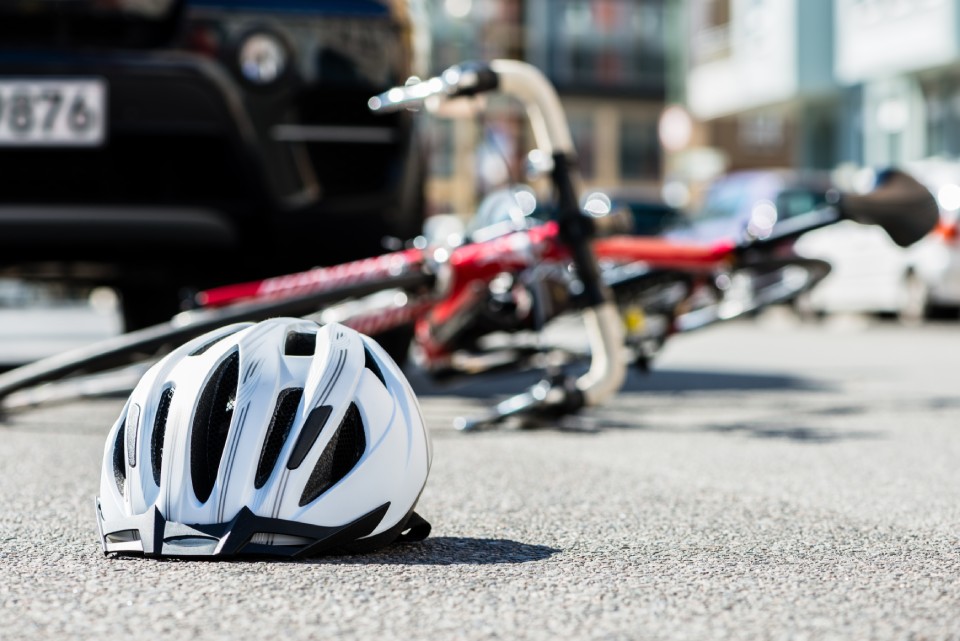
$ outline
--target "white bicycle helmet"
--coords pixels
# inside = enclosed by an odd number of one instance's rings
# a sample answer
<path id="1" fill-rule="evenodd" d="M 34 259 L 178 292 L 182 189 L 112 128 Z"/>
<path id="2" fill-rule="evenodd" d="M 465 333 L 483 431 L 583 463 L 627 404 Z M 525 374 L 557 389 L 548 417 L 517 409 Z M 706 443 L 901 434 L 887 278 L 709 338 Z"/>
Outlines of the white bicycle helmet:
<path id="1" fill-rule="evenodd" d="M 339 324 L 318 325 L 301 319 L 279 318 L 255 324 L 243 323 L 217 329 L 180 347 L 151 368 L 136 387 L 107 438 L 96 511 L 104 553 L 131 553 L 152 556 L 225 556 L 253 554 L 298 557 L 333 551 L 368 551 L 398 540 L 423 540 L 431 526 L 413 511 L 428 476 L 433 454 L 417 400 L 399 368 L 373 340 Z"/>

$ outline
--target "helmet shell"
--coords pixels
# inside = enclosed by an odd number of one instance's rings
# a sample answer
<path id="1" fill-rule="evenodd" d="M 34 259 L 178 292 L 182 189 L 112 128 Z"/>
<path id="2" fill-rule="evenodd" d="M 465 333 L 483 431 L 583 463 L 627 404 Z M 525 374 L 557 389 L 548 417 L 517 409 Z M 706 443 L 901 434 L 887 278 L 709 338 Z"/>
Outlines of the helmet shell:
<path id="1" fill-rule="evenodd" d="M 109 433 L 105 447 L 97 512 L 104 552 L 140 553 L 152 556 L 224 556 L 242 553 L 300 556 L 331 550 L 364 550 L 392 542 L 408 530 L 407 538 L 423 538 L 430 527 L 412 512 L 428 477 L 432 453 L 419 405 L 403 373 L 375 341 L 339 324 L 320 325 L 300 319 L 280 318 L 254 324 L 244 323 L 222 327 L 183 345 L 152 367 L 141 379 Z"/>

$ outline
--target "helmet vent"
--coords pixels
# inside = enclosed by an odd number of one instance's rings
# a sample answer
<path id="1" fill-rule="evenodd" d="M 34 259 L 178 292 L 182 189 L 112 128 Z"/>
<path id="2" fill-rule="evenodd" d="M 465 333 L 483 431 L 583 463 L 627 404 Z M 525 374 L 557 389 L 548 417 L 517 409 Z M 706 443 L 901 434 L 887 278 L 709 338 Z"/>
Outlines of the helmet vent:
<path id="1" fill-rule="evenodd" d="M 195 495 L 202 504 L 209 498 L 215 482 L 230 426 L 237 394 L 239 367 L 239 353 L 235 350 L 216 369 L 201 393 L 193 423 L 191 437 L 191 474 Z"/>
<path id="2" fill-rule="evenodd" d="M 255 479 L 255 488 L 259 489 L 263 487 L 272 473 L 289 433 L 303 394 L 303 388 L 289 388 L 281 391 L 278 397 L 274 413 L 267 432 L 260 457 Z"/>
<path id="3" fill-rule="evenodd" d="M 350 472 L 363 455 L 366 446 L 363 422 L 357 406 L 351 403 L 340 425 L 322 453 L 306 484 L 299 502 L 301 507 L 313 501 L 338 482 Z"/>
<path id="4" fill-rule="evenodd" d="M 113 449 L 113 465 L 114 479 L 118 490 L 121 495 L 124 494 L 125 489 L 126 471 L 124 451 L 125 431 L 126 417 L 124 417 L 119 427 Z"/>
<path id="5" fill-rule="evenodd" d="M 171 386 L 163 391 L 158 405 L 151 438 L 151 462 L 154 481 L 158 486 L 160 481 L 162 461 L 162 457 L 166 427 L 169 410 L 174 391 Z"/>
<path id="6" fill-rule="evenodd" d="M 316 333 L 308 332 L 289 332 L 286 337 L 284 354 L 290 356 L 312 356 L 315 354 L 316 342 Z"/>
<path id="7" fill-rule="evenodd" d="M 386 386 L 386 382 L 381 370 L 372 354 L 367 347 L 364 347 L 365 357 L 365 367 L 368 369 Z"/>
<path id="8" fill-rule="evenodd" d="M 209 350 L 213 345 L 243 329 L 242 326 L 232 331 L 216 337 L 208 341 L 189 353 L 189 356 L 198 356 Z"/>

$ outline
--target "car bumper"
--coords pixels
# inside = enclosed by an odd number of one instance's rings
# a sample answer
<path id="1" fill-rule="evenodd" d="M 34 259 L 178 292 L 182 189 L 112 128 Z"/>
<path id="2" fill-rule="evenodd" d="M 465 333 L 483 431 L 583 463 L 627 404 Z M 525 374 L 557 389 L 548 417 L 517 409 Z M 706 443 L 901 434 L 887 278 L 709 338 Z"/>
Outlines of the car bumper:
<path id="1" fill-rule="evenodd" d="M 100 78 L 107 84 L 107 131 L 104 145 L 93 147 L 0 147 L 0 246 L 5 247 L 0 266 L 27 261 L 74 260 L 115 262 L 129 256 L 154 262 L 167 260 L 172 250 L 201 247 L 221 251 L 245 249 L 250 261 L 273 262 L 265 271 L 313 266 L 324 259 L 316 257 L 317 245 L 349 246 L 350 235 L 333 242 L 329 234 L 318 237 L 332 221 L 362 237 L 374 215 L 385 216 L 412 184 L 408 175 L 414 142 L 410 114 L 375 122 L 365 108 L 367 88 L 336 89 L 337 100 L 327 99 L 321 86 L 302 89 L 297 105 L 314 118 L 289 124 L 258 102 L 264 97 L 250 95 L 224 67 L 202 56 L 175 51 L 72 54 L 0 51 L 0 78 Z"/>
<path id="2" fill-rule="evenodd" d="M 960 305 L 960 248 L 949 245 L 942 245 L 934 252 L 927 252 L 923 261 L 917 263 L 917 272 L 921 275 L 928 286 L 930 301 L 936 305 L 955 306 Z"/>

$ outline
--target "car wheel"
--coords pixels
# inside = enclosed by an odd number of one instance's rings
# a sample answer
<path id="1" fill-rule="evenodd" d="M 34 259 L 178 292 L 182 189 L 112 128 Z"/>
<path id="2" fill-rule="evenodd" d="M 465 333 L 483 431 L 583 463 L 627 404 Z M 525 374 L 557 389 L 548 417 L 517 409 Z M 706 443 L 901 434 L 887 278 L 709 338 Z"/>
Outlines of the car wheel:
<path id="1" fill-rule="evenodd" d="M 129 332 L 160 323 L 168 321 L 181 310 L 180 287 L 166 284 L 152 284 L 122 283 L 116 288 L 120 296 L 120 300 L 124 331 Z"/>
<path id="2" fill-rule="evenodd" d="M 797 295 L 790 303 L 795 316 L 803 323 L 813 323 L 822 321 L 825 315 L 824 311 L 816 308 L 813 303 L 811 292 L 808 290 Z"/>
<path id="3" fill-rule="evenodd" d="M 928 317 L 930 309 L 929 294 L 929 288 L 921 278 L 913 273 L 909 273 L 904 281 L 903 300 L 898 315 L 899 320 L 905 324 L 912 325 L 921 324 Z"/>
<path id="4" fill-rule="evenodd" d="M 372 336 L 400 367 L 403 367 L 407 361 L 410 347 L 414 334 L 414 329 L 413 325 L 406 325 Z"/>
<path id="5" fill-rule="evenodd" d="M 946 305 L 929 303 L 928 308 L 928 318 L 948 321 L 960 319 L 960 309 L 955 305 Z"/>

